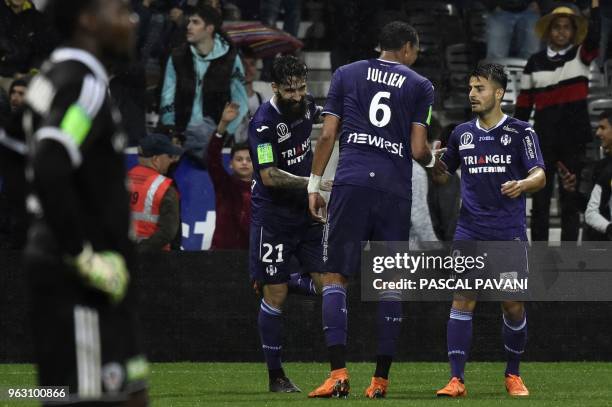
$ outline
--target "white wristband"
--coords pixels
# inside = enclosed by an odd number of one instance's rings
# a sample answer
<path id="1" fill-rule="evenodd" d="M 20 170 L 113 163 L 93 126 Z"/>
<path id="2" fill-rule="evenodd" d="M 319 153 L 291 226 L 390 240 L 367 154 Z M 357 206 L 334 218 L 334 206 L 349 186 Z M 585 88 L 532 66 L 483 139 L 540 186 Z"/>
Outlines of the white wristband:
<path id="1" fill-rule="evenodd" d="M 424 167 L 429 168 L 433 168 L 435 164 L 436 160 L 436 158 L 435 154 L 432 153 L 432 157 L 430 162 Z"/>
<path id="2" fill-rule="evenodd" d="M 320 190 L 321 176 L 318 176 L 311 173 L 308 184 L 307 189 L 308 193 L 316 193 L 320 192 Z"/>

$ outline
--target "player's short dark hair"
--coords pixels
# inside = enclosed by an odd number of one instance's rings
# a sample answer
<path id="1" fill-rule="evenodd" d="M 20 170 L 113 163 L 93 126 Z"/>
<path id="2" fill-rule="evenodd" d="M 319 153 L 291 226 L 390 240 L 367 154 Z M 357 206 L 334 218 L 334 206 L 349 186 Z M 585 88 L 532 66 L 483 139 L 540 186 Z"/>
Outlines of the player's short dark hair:
<path id="1" fill-rule="evenodd" d="M 503 65 L 498 64 L 494 63 L 485 63 L 479 65 L 474 69 L 470 75 L 470 77 L 479 77 L 484 78 L 488 80 L 496 82 L 505 92 L 507 87 L 508 77 L 504 69 Z"/>
<path id="2" fill-rule="evenodd" d="M 308 68 L 304 63 L 294 56 L 288 55 L 278 57 L 274 59 L 271 75 L 272 81 L 277 84 L 285 84 L 289 83 L 292 77 L 302 78 L 306 79 L 308 74 Z"/>
<path id="3" fill-rule="evenodd" d="M 53 24 L 56 31 L 63 40 L 68 39 L 73 36 L 77 26 L 79 16 L 86 11 L 90 11 L 95 12 L 100 4 L 101 0 L 48 0 L 48 1 L 45 7 L 45 12 Z"/>
<path id="4" fill-rule="evenodd" d="M 601 120 L 607 119 L 610 124 L 612 125 L 612 109 L 604 109 L 599 115 L 598 119 Z"/>
<path id="5" fill-rule="evenodd" d="M 249 147 L 247 143 L 236 143 L 231 147 L 230 154 L 230 158 L 233 159 L 236 152 L 244 150 L 249 150 Z"/>
<path id="6" fill-rule="evenodd" d="M 386 24 L 381 30 L 379 36 L 379 42 L 381 50 L 387 50 L 391 51 L 398 50 L 404 46 L 409 41 L 413 46 L 417 44 L 418 40 L 418 35 L 416 29 L 406 22 L 400 21 L 393 21 Z"/>

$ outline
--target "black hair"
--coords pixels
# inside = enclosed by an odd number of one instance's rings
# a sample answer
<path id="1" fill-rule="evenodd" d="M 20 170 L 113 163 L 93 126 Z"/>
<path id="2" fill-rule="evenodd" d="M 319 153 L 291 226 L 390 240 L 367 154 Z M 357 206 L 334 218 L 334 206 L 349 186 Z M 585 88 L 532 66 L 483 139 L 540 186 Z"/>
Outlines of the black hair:
<path id="1" fill-rule="evenodd" d="M 18 86 L 27 87 L 28 85 L 28 81 L 25 79 L 16 79 L 10 84 L 9 91 L 9 95 L 11 94 L 14 88 Z"/>
<path id="2" fill-rule="evenodd" d="M 485 63 L 479 65 L 474 69 L 470 75 L 470 77 L 479 77 L 484 78 L 488 80 L 496 82 L 503 90 L 505 93 L 508 81 L 508 77 L 504 69 L 503 65 L 498 64 L 494 63 Z"/>
<path id="3" fill-rule="evenodd" d="M 393 21 L 386 24 L 381 30 L 379 36 L 379 42 L 381 50 L 395 51 L 401 49 L 405 44 L 409 42 L 414 46 L 418 44 L 418 35 L 416 29 L 406 22 L 400 21 Z"/>
<path id="4" fill-rule="evenodd" d="M 244 150 L 249 150 L 249 147 L 247 143 L 236 143 L 231 147 L 230 154 L 230 158 L 233 159 L 236 152 Z"/>
<path id="5" fill-rule="evenodd" d="M 610 124 L 612 125 L 612 109 L 604 109 L 599 115 L 598 119 L 601 120 L 607 119 Z"/>
<path id="6" fill-rule="evenodd" d="M 271 75 L 272 81 L 277 84 L 288 84 L 292 77 L 302 78 L 306 79 L 308 74 L 308 68 L 304 63 L 294 56 L 288 55 L 283 55 L 274 59 Z"/>
<path id="7" fill-rule="evenodd" d="M 206 25 L 214 24 L 214 33 L 219 35 L 224 41 L 231 45 L 232 45 L 232 41 L 222 28 L 223 22 L 223 18 L 219 11 L 213 7 L 207 4 L 201 2 L 195 6 L 188 8 L 186 12 L 186 16 L 197 16 L 201 18 Z"/>
<path id="8" fill-rule="evenodd" d="M 55 29 L 63 40 L 69 39 L 73 36 L 77 26 L 79 17 L 83 12 L 88 11 L 95 12 L 100 4 L 101 0 L 48 0 L 48 1 L 45 7 L 45 12 L 53 23 Z"/>

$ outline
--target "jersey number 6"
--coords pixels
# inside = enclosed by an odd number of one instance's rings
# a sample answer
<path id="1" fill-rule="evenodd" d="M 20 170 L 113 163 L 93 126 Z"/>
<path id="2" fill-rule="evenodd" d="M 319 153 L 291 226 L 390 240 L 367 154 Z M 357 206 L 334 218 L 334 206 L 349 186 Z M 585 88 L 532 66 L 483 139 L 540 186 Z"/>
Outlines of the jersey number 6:
<path id="1" fill-rule="evenodd" d="M 390 92 L 381 91 L 381 92 L 376 93 L 372 99 L 369 110 L 369 119 L 372 124 L 377 127 L 382 127 L 386 126 L 389 122 L 391 118 L 391 110 L 389 106 L 383 103 L 381 103 L 381 99 L 390 99 Z M 378 112 L 382 110 L 383 114 L 381 120 L 377 120 Z"/>

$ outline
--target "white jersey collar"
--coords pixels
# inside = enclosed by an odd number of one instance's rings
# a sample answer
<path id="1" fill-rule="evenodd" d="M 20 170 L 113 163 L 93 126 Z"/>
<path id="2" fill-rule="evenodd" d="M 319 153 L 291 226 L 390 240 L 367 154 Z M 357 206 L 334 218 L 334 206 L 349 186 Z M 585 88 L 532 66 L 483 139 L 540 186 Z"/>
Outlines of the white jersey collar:
<path id="1" fill-rule="evenodd" d="M 503 124 L 506 120 L 509 117 L 505 114 L 504 114 L 499 122 L 494 126 L 488 129 L 484 129 L 480 124 L 479 122 L 479 118 L 476 119 L 476 125 L 477 129 L 478 129 L 485 132 L 489 132 L 497 128 Z"/>
<path id="2" fill-rule="evenodd" d="M 84 64 L 94 73 L 97 78 L 101 80 L 108 86 L 109 79 L 106 70 L 99 60 L 92 54 L 87 51 L 77 48 L 63 47 L 57 49 L 51 54 L 50 61 L 54 63 L 64 62 L 70 60 L 75 60 Z"/>

